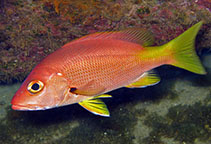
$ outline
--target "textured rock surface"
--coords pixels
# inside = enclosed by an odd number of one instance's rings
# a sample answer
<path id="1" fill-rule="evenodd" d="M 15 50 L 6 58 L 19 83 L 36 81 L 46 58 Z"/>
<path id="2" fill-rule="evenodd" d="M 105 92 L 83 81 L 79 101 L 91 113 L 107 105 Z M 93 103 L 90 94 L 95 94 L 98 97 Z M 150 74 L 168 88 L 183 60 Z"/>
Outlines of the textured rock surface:
<path id="1" fill-rule="evenodd" d="M 10 1 L 1 0 L 0 7 L 0 83 L 8 83 L 14 80 L 22 81 L 35 65 L 41 61 L 46 56 L 62 46 L 66 43 L 74 39 L 93 32 L 111 30 L 119 30 L 131 27 L 137 27 L 146 28 L 154 34 L 155 38 L 155 45 L 163 44 L 176 37 L 192 25 L 201 20 L 203 20 L 204 24 L 197 38 L 197 48 L 200 52 L 204 49 L 210 49 L 211 41 L 211 23 L 210 0 L 204 0 L 197 1 L 177 0 L 164 1 L 156 0 L 149 1 L 135 0 L 118 0 L 114 1 L 90 0 L 79 0 L 75 1 L 63 0 L 8 0 Z"/>

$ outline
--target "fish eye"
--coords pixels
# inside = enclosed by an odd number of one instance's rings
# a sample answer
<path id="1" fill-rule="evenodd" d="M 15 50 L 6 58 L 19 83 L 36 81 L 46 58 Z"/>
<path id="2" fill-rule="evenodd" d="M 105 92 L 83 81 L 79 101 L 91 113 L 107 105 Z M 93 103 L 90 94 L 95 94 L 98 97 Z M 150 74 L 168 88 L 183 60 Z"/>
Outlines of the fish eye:
<path id="1" fill-rule="evenodd" d="M 28 84 L 27 89 L 28 91 L 34 94 L 39 92 L 43 89 L 44 85 L 43 82 L 42 82 L 38 80 L 34 80 L 32 81 Z"/>

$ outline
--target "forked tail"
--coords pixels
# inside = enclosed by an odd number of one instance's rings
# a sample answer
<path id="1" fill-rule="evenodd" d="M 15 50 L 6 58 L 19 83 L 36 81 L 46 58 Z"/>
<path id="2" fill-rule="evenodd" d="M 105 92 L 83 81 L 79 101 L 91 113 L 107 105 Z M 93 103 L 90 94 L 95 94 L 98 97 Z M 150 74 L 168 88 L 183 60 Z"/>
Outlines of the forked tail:
<path id="1" fill-rule="evenodd" d="M 173 60 L 170 64 L 175 66 L 178 67 L 185 69 L 194 73 L 201 74 L 206 74 L 206 72 L 201 63 L 200 60 L 195 51 L 195 38 L 202 24 L 202 21 L 201 21 L 194 25 L 179 36 L 174 39 L 168 43 L 164 45 L 163 46 L 171 51 L 172 57 L 173 55 Z"/>

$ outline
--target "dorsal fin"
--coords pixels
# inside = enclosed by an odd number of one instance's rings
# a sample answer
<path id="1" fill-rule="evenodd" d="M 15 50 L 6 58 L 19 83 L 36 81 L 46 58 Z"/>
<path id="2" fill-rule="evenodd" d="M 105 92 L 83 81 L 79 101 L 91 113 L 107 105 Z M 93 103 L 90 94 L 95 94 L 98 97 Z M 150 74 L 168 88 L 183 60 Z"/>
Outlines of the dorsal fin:
<path id="1" fill-rule="evenodd" d="M 122 39 L 129 41 L 140 44 L 143 46 L 148 46 L 152 45 L 154 41 L 154 37 L 153 37 L 152 33 L 151 33 L 145 29 L 139 28 L 129 28 L 131 29 L 127 29 L 119 32 L 120 33 L 122 33 L 126 35 L 126 37 Z"/>
<path id="2" fill-rule="evenodd" d="M 100 39 L 114 39 L 126 41 L 139 44 L 143 46 L 149 46 L 153 44 L 154 39 L 151 33 L 146 31 L 145 29 L 139 28 L 130 28 L 125 30 L 119 31 L 103 32 L 99 32 L 87 35 L 75 40 L 75 41 L 72 42 L 80 42 L 85 40 Z"/>

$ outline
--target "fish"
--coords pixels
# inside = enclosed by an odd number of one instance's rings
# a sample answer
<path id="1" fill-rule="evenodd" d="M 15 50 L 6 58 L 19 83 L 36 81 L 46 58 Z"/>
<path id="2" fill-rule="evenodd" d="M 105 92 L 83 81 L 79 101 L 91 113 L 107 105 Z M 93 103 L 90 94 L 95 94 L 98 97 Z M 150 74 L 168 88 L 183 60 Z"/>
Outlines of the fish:
<path id="1" fill-rule="evenodd" d="M 194 25 L 177 37 L 165 44 L 160 46 L 153 46 L 154 40 L 152 34 L 145 29 L 141 28 L 129 28 L 121 31 L 99 32 L 87 35 L 69 42 L 46 57 L 37 65 L 35 67 L 24 81 L 11 100 L 12 108 L 13 110 L 27 111 L 44 110 L 58 107 L 77 103 L 87 110 L 94 114 L 106 117 L 110 117 L 110 113 L 106 105 L 100 98 L 111 98 L 112 96 L 107 93 L 116 89 L 124 87 L 129 88 L 141 88 L 154 85 L 160 82 L 160 78 L 153 69 L 163 65 L 170 65 L 178 67 L 194 73 L 204 75 L 206 73 L 195 50 L 195 38 L 203 23 L 202 20 Z"/>

